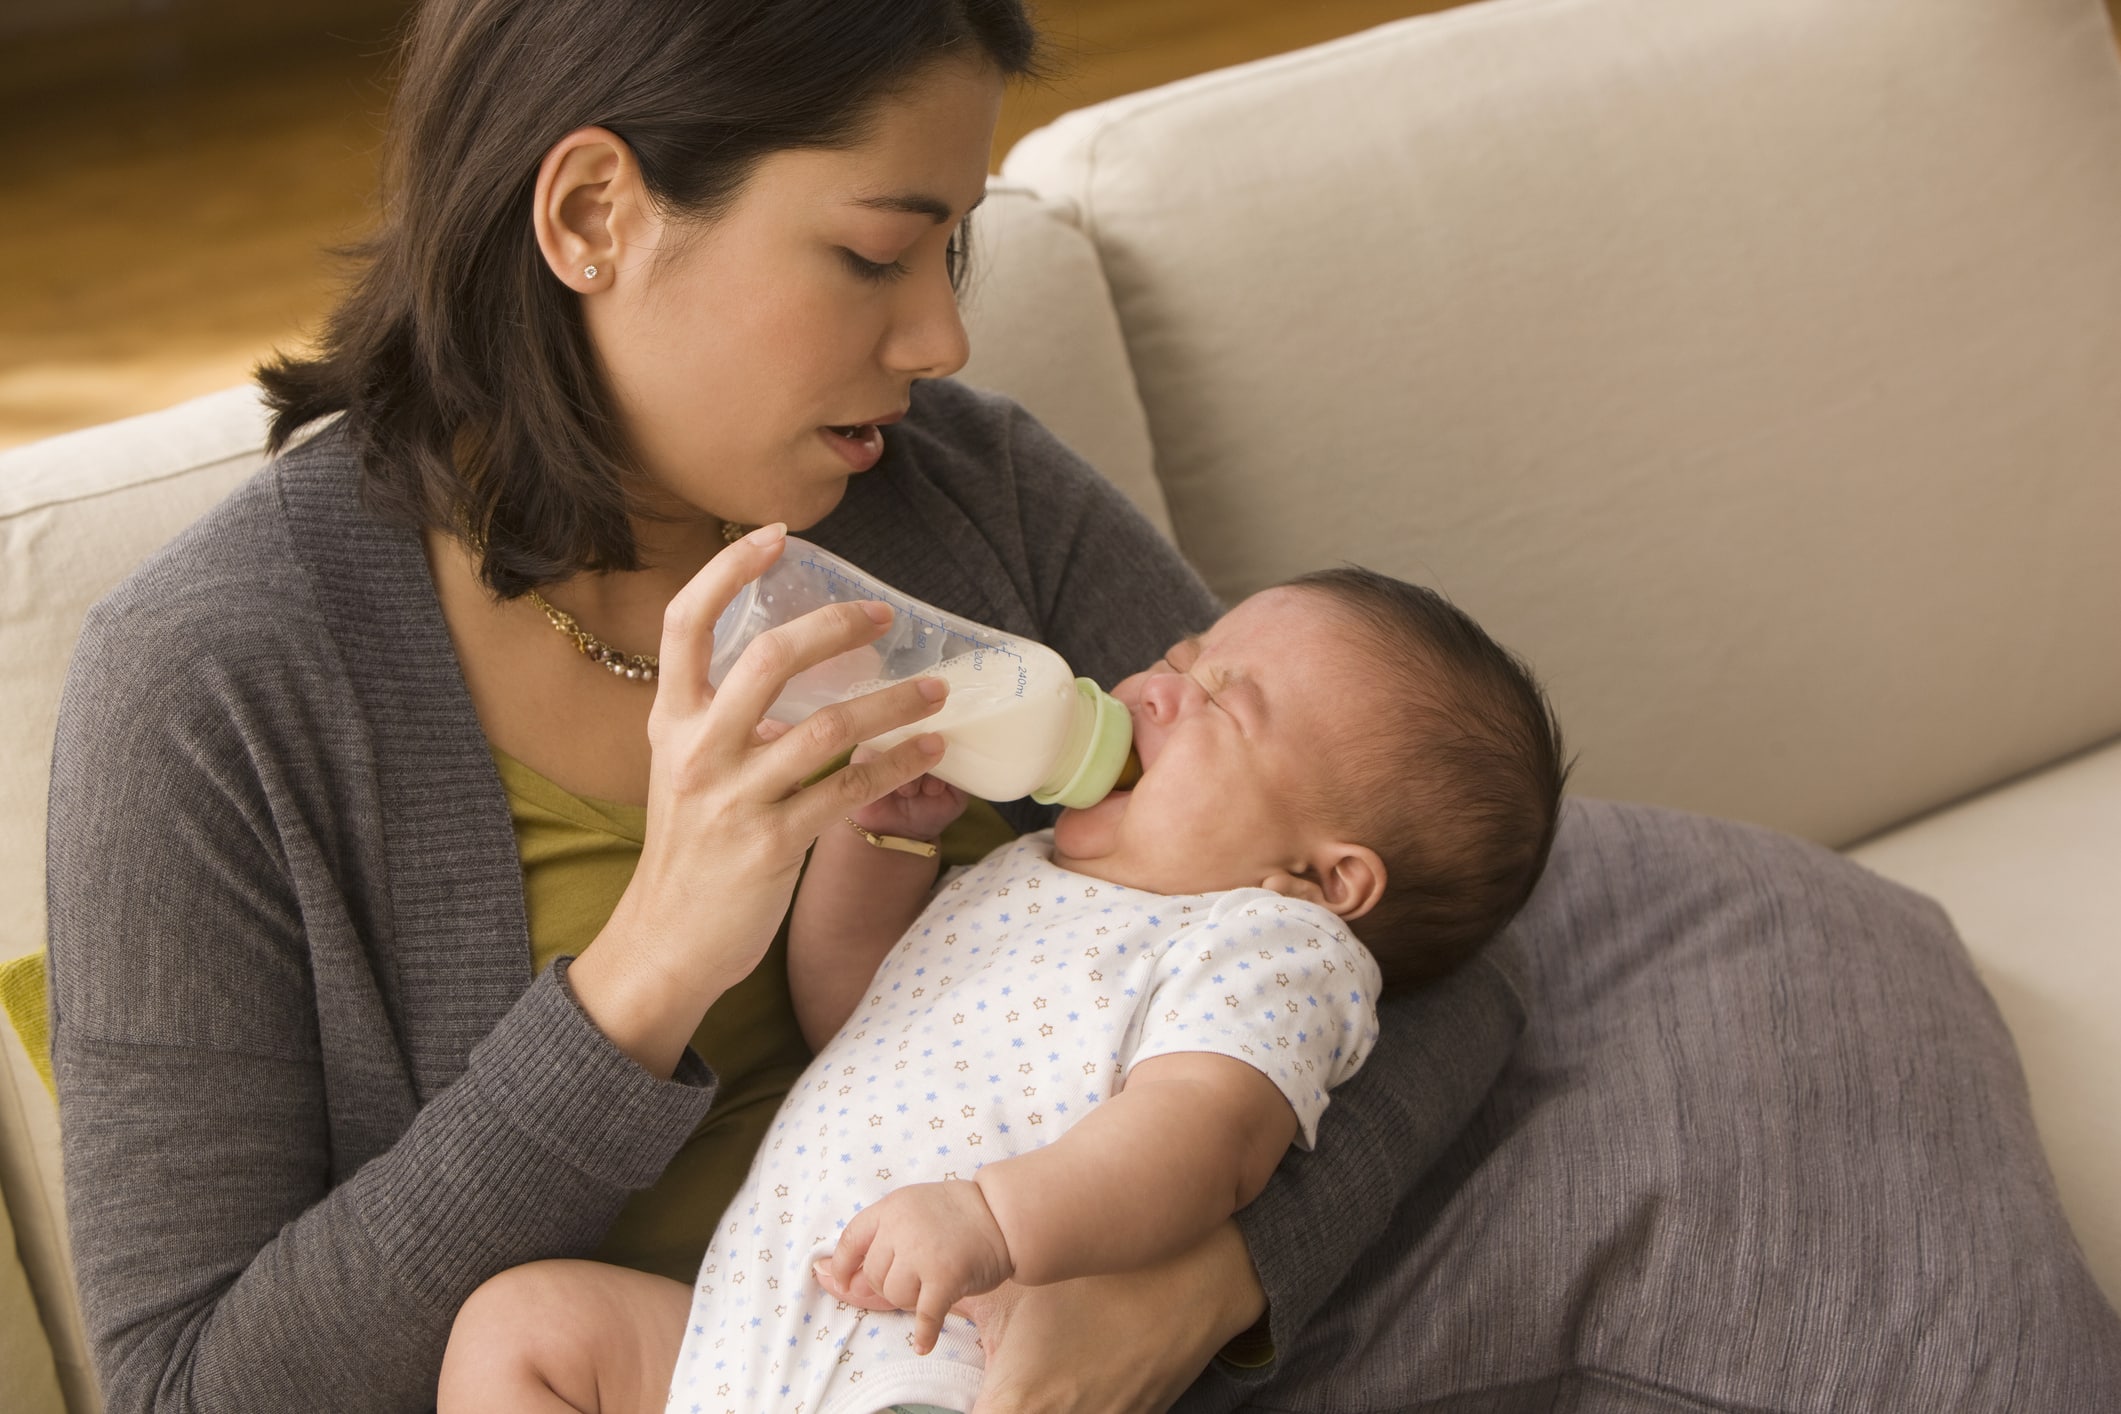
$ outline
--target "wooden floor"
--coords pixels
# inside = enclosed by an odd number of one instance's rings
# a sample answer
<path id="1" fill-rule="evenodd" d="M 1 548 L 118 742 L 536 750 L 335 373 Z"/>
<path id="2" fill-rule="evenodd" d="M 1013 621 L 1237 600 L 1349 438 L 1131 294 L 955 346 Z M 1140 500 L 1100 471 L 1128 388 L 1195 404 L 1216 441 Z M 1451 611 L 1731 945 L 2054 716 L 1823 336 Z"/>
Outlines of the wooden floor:
<path id="1" fill-rule="evenodd" d="M 35 194 L 34 218 L 0 221 L 0 447 L 156 408 L 240 381 L 275 346 L 297 342 L 330 304 L 335 269 L 325 249 L 359 232 L 367 219 L 385 100 L 386 55 L 343 45 L 292 62 L 262 63 L 211 81 L 171 73 L 69 105 L 36 104 L 9 114 L 12 191 Z M 1052 87 L 1013 93 L 1005 109 L 995 160 L 1022 134 L 1073 107 L 1205 70 L 1317 42 L 1451 3 L 1438 0 L 1044 0 L 1041 12 L 1067 70 Z"/>
<path id="2" fill-rule="evenodd" d="M 0 106 L 10 137 L 10 218 L 0 222 L 0 447 L 159 407 L 240 381 L 265 352 L 300 341 L 331 302 L 335 268 L 325 249 L 358 233 L 367 220 L 386 88 L 383 47 L 342 41 L 206 79 L 170 64 L 109 91 Z M 995 160 L 1019 137 L 1068 109 L 1211 69 L 1322 41 L 1409 15 L 1447 8 L 1456 0 L 1041 0 L 1039 8 L 1066 70 L 1053 86 L 1013 92 L 1004 111 Z"/>

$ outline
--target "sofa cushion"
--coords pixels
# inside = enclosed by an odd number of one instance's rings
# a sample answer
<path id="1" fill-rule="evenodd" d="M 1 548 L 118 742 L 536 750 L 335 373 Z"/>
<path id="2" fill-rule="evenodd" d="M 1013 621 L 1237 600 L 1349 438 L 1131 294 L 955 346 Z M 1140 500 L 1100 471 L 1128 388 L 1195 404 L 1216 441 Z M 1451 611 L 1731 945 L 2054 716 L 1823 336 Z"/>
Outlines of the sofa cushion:
<path id="1" fill-rule="evenodd" d="M 143 558 L 208 508 L 262 461 L 263 413 L 254 390 L 237 387 L 152 414 L 55 438 L 0 454 L 0 661 L 30 665 L 30 671 L 0 676 L 0 716 L 25 733 L 0 758 L 0 816 L 8 833 L 0 850 L 0 958 L 41 949 L 44 941 L 43 832 L 45 794 L 57 700 L 83 615 Z"/>
<path id="2" fill-rule="evenodd" d="M 65 1414 L 50 1344 L 26 1276 L 16 1253 L 13 1230 L 5 1206 L 0 1204 L 0 1388 L 7 1389 L 9 1414 Z"/>
<path id="3" fill-rule="evenodd" d="M 2060 1193 L 2092 1268 L 2110 1298 L 2121 1304 L 2121 1126 L 2115 1123 L 2114 1079 L 2121 1076 L 2121 1033 L 2112 1002 L 2121 995 L 2121 743 L 2116 743 L 1875 839 L 1851 851 L 1856 860 L 1889 878 L 1937 898 L 1951 915 L 2013 1034 L 2031 1091 L 2032 1108 Z"/>
<path id="4" fill-rule="evenodd" d="M 2121 732 L 2121 654 L 2109 651 L 2121 576 L 2111 534 L 2121 519 L 2121 319 L 2121 77 L 2100 0 L 1500 0 L 1425 17 L 1082 110 L 1022 140 L 1003 174 L 1073 206 L 1101 253 L 1145 405 L 1180 545 L 1225 597 L 1343 558 L 1440 586 L 1544 672 L 1581 754 L 1580 788 L 1767 823 L 1838 845 Z"/>
<path id="5" fill-rule="evenodd" d="M 1027 189 L 995 181 L 973 219 L 970 273 L 960 300 L 972 353 L 959 381 L 1007 394 L 1026 406 L 1053 432 L 1118 487 L 1168 537 L 1171 521 L 1156 477 L 1147 424 L 1096 251 L 1066 206 L 1044 202 Z"/>
<path id="6" fill-rule="evenodd" d="M 2121 1409 L 2121 1323 L 2086 1269 L 2054 1196 L 2004 1025 L 1935 904 L 1801 840 L 1682 812 L 1577 799 L 1567 811 L 1546 879 L 1490 955 L 1520 982 L 1527 1027 L 1487 1102 L 1347 1279 L 1364 1300 L 1332 1306 L 1247 1406 L 1308 1414 L 1694 1410 L 1828 1414 L 1850 1411 L 2081 1411 Z"/>

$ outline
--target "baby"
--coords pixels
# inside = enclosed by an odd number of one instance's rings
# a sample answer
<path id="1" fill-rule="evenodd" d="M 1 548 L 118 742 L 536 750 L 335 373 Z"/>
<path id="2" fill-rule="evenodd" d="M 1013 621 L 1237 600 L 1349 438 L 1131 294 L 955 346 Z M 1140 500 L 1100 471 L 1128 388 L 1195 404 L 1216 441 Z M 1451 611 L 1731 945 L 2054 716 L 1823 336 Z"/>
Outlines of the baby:
<path id="1" fill-rule="evenodd" d="M 791 1092 L 702 1264 L 668 1399 L 679 1410 L 864 1414 L 910 1405 L 970 1410 L 982 1376 L 976 1330 L 952 1306 L 1009 1280 L 1031 1285 L 1143 1267 L 1190 1249 L 1258 1193 L 1291 1143 L 1310 1148 L 1330 1089 L 1353 1074 L 1375 1041 L 1378 991 L 1440 978 L 1504 925 L 1533 890 L 1553 840 L 1566 768 L 1552 711 L 1527 670 L 1468 618 L 1432 592 L 1353 568 L 1320 572 L 1256 594 L 1113 691 L 1132 714 L 1142 773 L 1136 785 L 936 880 L 934 859 L 908 842 L 932 839 L 965 808 L 963 795 L 929 777 L 869 806 L 818 843 L 795 900 L 787 951 L 798 1016 L 822 1049 Z M 563 1388 L 549 1344 L 527 1329 L 514 1338 L 526 1376 Z"/>

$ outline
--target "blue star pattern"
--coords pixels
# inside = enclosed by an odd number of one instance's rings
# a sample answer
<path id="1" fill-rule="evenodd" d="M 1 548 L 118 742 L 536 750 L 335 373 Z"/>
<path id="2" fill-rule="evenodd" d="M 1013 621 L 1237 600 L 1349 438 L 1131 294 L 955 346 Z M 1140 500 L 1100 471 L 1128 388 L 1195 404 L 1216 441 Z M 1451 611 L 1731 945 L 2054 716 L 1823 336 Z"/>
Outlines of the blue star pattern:
<path id="1" fill-rule="evenodd" d="M 899 1403 L 970 1409 L 982 1369 L 974 1327 L 953 1315 L 929 1357 L 913 1354 L 911 1315 L 860 1311 L 833 1300 L 810 1276 L 811 1262 L 832 1250 L 848 1217 L 902 1184 L 971 1177 L 985 1165 L 1052 1142 L 1122 1084 L 1129 1067 L 1152 1054 L 1218 1052 L 1250 1064 L 1278 1085 L 1299 1118 L 1299 1146 L 1310 1148 L 1330 1089 L 1353 1074 L 1376 1042 L 1377 965 L 1330 911 L 1257 888 L 1194 896 L 1152 895 L 1054 867 L 1050 830 L 1022 838 L 969 868 L 947 872 L 921 915 L 882 962 L 864 1001 L 793 1086 L 702 1264 L 667 1407 L 709 1414 L 866 1414 Z"/>

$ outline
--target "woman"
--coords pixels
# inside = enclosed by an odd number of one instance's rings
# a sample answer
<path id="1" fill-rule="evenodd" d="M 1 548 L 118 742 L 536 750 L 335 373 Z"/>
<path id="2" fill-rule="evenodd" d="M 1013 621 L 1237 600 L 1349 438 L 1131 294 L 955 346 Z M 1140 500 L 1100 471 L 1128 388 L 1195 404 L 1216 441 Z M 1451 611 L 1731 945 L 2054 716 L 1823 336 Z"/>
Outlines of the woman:
<path id="1" fill-rule="evenodd" d="M 595 1254 L 623 1264 L 611 1294 L 674 1339 L 705 1236 L 806 1052 L 789 1006 L 777 932 L 808 844 L 853 807 L 923 773 L 932 737 L 802 787 L 856 741 L 935 710 L 911 685 L 878 693 L 769 741 L 759 716 L 789 675 L 878 632 L 855 605 L 816 614 L 760 642 L 718 693 L 704 678 L 718 609 L 773 556 L 780 524 L 809 533 L 916 595 L 1049 642 L 1107 683 L 1215 617 L 1212 596 L 1130 507 L 1015 407 L 943 382 L 967 357 L 953 293 L 1006 78 L 1035 70 L 1035 38 L 1016 0 L 931 0 L 887 6 L 717 0 L 437 0 L 417 18 L 396 100 L 383 227 L 318 353 L 265 368 L 278 461 L 134 575 L 85 626 L 66 696 L 51 799 L 55 1039 L 77 1274 L 110 1409 L 428 1408 L 451 1317 L 483 1279 L 537 1257 Z M 995 1295 L 977 1311 L 992 1357 L 983 1409 L 1163 1406 L 1248 1328 L 1302 1317 L 1330 1286 L 1309 1221 L 1247 1216 L 1178 1264 L 1122 1280 Z M 1382 1064 L 1338 1105 L 1352 1133 L 1396 1123 L 1415 1077 Z M 1414 1143 L 1380 1176 L 1375 1154 L 1345 1153 L 1371 1191 L 1404 1192 L 1425 1150 Z M 1494 995 L 1493 1047 L 1467 1078 L 1464 1111 L 1499 1062 L 1512 1016 Z"/>

